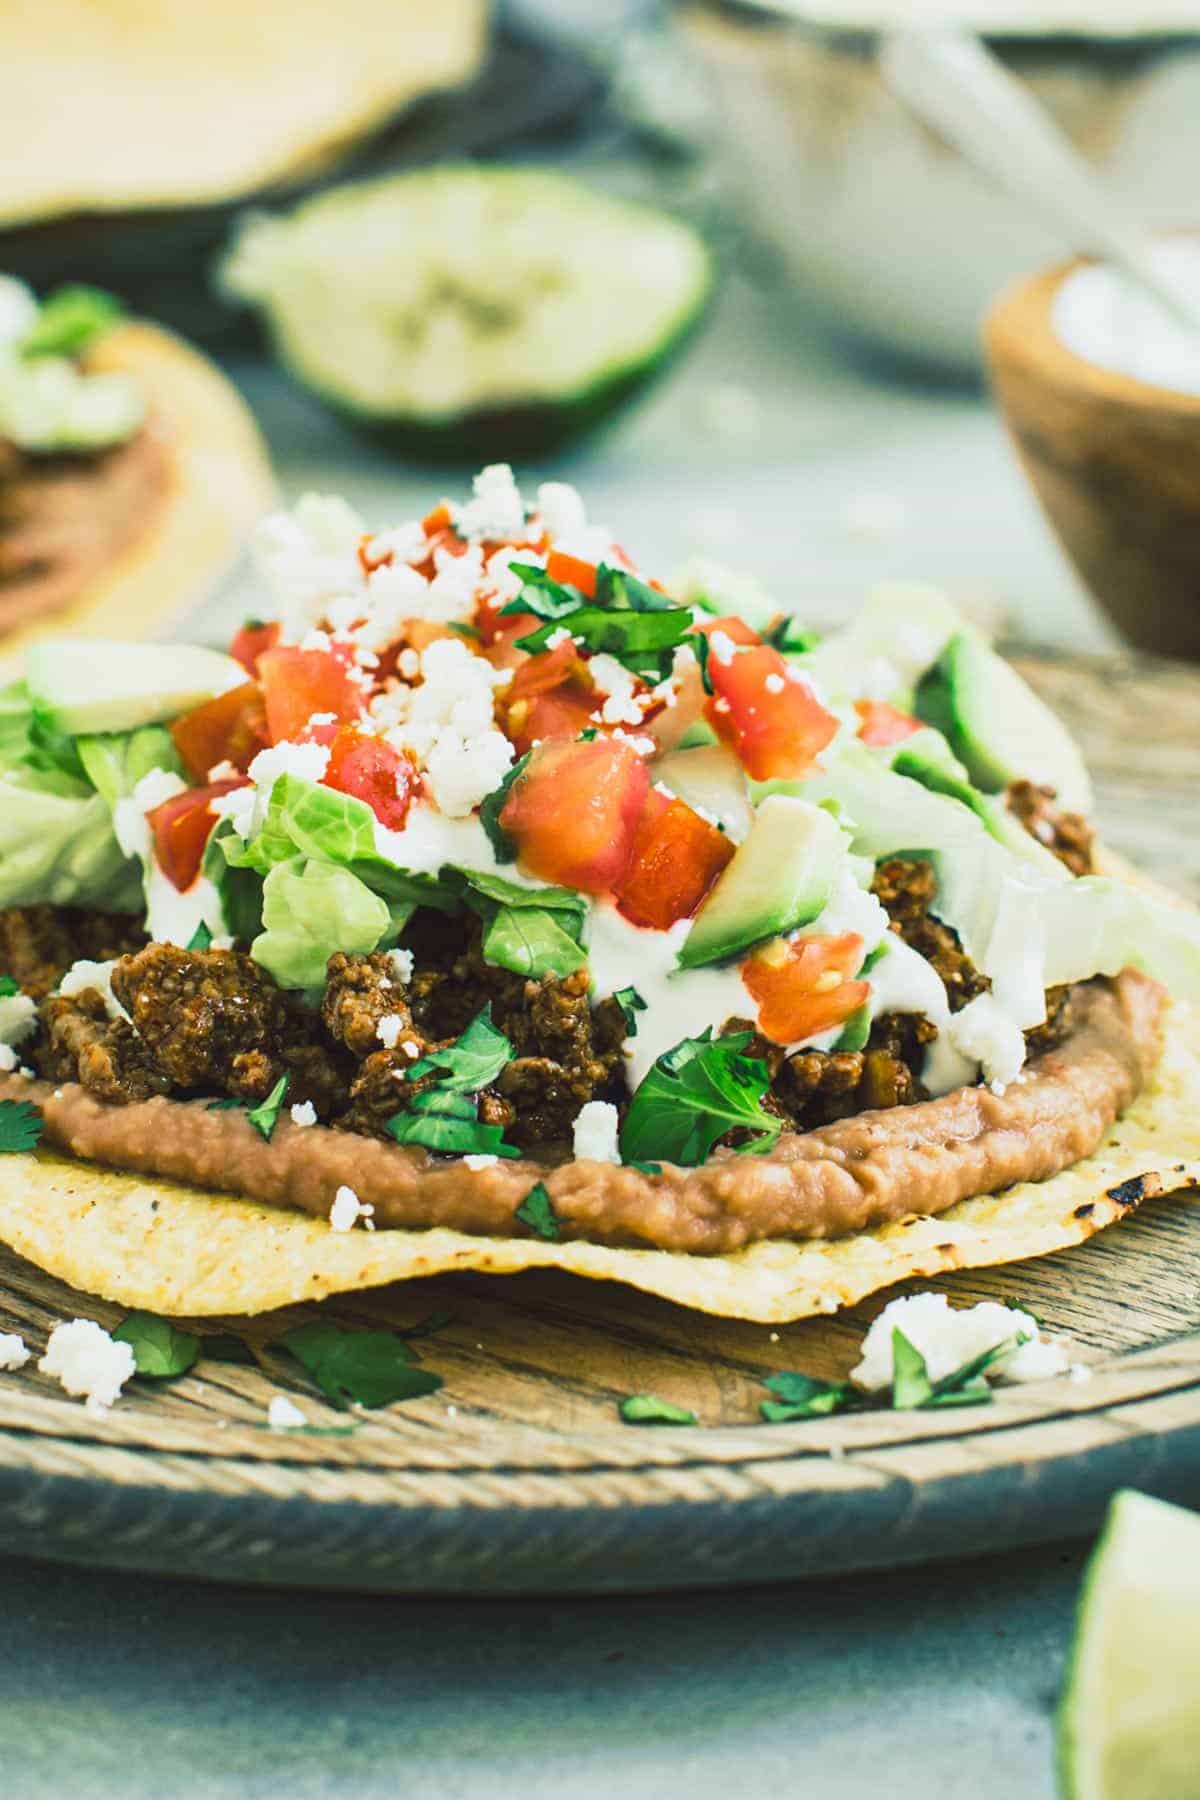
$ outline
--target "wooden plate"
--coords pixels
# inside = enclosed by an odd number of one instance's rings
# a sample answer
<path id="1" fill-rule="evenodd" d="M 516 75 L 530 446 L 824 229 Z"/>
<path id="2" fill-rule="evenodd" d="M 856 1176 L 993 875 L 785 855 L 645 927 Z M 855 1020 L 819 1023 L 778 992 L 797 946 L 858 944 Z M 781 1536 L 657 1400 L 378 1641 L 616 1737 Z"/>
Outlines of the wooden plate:
<path id="1" fill-rule="evenodd" d="M 1179 1199 L 1147 1203 L 1134 1218 L 1085 1245 L 1039 1262 L 948 1277 L 934 1284 L 962 1303 L 985 1297 L 1020 1301 L 1076 1344 L 1087 1375 L 998 1392 L 993 1406 L 933 1413 L 876 1413 L 784 1427 L 758 1423 L 762 1376 L 788 1367 L 831 1376 L 849 1368 L 864 1326 L 885 1298 L 840 1317 L 771 1328 L 710 1319 L 614 1286 L 532 1274 L 504 1280 L 459 1276 L 385 1291 L 324 1309 L 335 1318 L 408 1327 L 437 1312 L 452 1316 L 418 1345 L 446 1386 L 432 1397 L 361 1417 L 352 1435 L 304 1436 L 264 1428 L 269 1395 L 289 1389 L 314 1425 L 344 1424 L 266 1343 L 297 1315 L 254 1321 L 257 1367 L 210 1362 L 169 1387 L 137 1384 L 106 1419 L 96 1419 L 35 1370 L 0 1377 L 0 1546 L 35 1556 L 183 1575 L 364 1589 L 478 1593 L 644 1589 L 778 1579 L 1031 1543 L 1092 1528 L 1114 1487 L 1127 1483 L 1180 1499 L 1200 1493 L 1200 1207 Z M 1200 673 L 1134 658 L 1090 662 L 1044 655 L 1023 666 L 1080 735 L 1096 773 L 1107 840 L 1162 879 L 1200 900 L 1196 797 L 1200 789 Z M 53 1320 L 81 1313 L 111 1325 L 118 1315 L 7 1254 L 0 1258 L 0 1330 L 19 1330 L 40 1347 Z M 645 1390 L 695 1409 L 701 1429 L 631 1429 L 616 1418 L 618 1398 Z"/>

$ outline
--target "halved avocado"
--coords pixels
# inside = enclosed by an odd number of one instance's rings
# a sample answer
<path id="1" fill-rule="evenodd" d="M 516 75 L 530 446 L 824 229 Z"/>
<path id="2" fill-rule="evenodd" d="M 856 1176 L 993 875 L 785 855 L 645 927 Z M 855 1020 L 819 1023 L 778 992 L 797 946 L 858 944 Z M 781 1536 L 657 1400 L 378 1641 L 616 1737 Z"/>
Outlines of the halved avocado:
<path id="1" fill-rule="evenodd" d="M 248 530 L 276 498 L 267 450 L 248 408 L 226 378 L 203 355 L 166 330 L 141 322 L 128 322 L 109 332 L 88 358 L 89 369 L 130 372 L 148 397 L 149 429 L 155 431 L 167 468 L 166 490 L 137 533 L 114 558 L 103 563 L 65 605 L 38 615 L 0 639 L 0 680 L 11 679 L 19 669 L 26 647 L 41 638 L 73 632 L 130 638 L 149 634 L 204 596 L 232 561 Z"/>
<path id="2" fill-rule="evenodd" d="M 281 359 L 298 379 L 355 420 L 428 457 L 539 456 L 600 423 L 663 369 L 701 317 L 713 285 L 712 259 L 703 241 L 688 225 L 653 209 L 603 195 L 557 172 L 514 168 L 445 166 L 332 189 L 282 218 L 256 217 L 245 225 L 221 272 L 226 292 L 261 308 Z"/>

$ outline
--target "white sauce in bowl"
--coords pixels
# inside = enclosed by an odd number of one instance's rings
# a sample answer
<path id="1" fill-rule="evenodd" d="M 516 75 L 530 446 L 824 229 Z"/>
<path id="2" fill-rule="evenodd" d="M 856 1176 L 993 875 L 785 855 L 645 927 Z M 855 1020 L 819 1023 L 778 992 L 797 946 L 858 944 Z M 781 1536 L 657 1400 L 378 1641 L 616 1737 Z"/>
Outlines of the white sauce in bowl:
<path id="1" fill-rule="evenodd" d="M 1075 271 L 1060 286 L 1051 308 L 1054 331 L 1067 350 L 1097 366 L 1175 392 L 1200 396 L 1200 326 L 1193 334 L 1110 265 L 1094 264 Z M 1200 242 L 1193 238 L 1162 239 L 1147 248 L 1153 262 L 1195 295 L 1197 313 L 1200 317 Z"/>

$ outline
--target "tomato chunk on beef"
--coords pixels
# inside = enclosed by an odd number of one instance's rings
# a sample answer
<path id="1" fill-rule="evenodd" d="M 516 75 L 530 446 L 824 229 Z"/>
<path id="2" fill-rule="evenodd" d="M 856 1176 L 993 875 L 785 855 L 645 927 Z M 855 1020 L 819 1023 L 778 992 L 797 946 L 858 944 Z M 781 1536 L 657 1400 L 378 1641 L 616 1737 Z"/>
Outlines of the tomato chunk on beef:
<path id="1" fill-rule="evenodd" d="M 615 888 L 618 909 L 634 924 L 662 931 L 693 915 L 735 850 L 729 838 L 682 801 L 651 788 L 637 831 L 629 872 Z"/>
<path id="2" fill-rule="evenodd" d="M 599 738 L 589 741 L 545 742 L 532 751 L 530 762 L 514 782 L 500 815 L 500 824 L 517 844 L 519 864 L 525 871 L 544 880 L 590 893 L 608 892 L 625 877 L 632 860 L 638 823 L 651 787 L 647 766 L 628 743 L 613 739 Z"/>
<path id="3" fill-rule="evenodd" d="M 762 1034 L 779 1044 L 796 1044 L 842 1024 L 869 998 L 870 982 L 849 978 L 862 964 L 863 941 L 857 934 L 847 933 L 836 936 L 811 935 L 788 942 L 778 940 L 744 963 L 741 972 L 744 984 L 758 1004 L 758 1025 Z"/>

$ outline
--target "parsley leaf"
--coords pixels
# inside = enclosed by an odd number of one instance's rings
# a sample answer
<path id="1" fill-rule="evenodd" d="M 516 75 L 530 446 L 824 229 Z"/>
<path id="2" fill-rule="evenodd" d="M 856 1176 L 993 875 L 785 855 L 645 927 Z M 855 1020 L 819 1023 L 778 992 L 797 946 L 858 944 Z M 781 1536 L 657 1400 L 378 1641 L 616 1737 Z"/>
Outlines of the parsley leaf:
<path id="1" fill-rule="evenodd" d="M 709 670 L 711 646 L 707 631 L 696 630 L 687 641 L 694 654 L 699 665 L 703 690 L 708 695 L 713 695 L 714 689 Z"/>
<path id="2" fill-rule="evenodd" d="M 406 1073 L 410 1081 L 429 1074 L 437 1074 L 441 1090 L 476 1094 L 491 1082 L 514 1055 L 509 1039 L 493 1025 L 490 1002 L 480 1011 L 455 1043 L 443 1049 L 430 1052 L 412 1065 Z"/>
<path id="3" fill-rule="evenodd" d="M 636 1037 L 637 1033 L 636 1013 L 647 1010 L 647 1003 L 634 986 L 628 986 L 615 992 L 612 997 L 620 1009 L 624 1019 L 627 1035 L 631 1038 Z"/>
<path id="4" fill-rule="evenodd" d="M 770 1082 L 764 1063 L 741 1054 L 752 1039 L 748 1031 L 713 1040 L 708 1030 L 700 1038 L 686 1039 L 658 1059 L 636 1089 L 621 1129 L 620 1144 L 623 1161 L 632 1162 L 661 1157 L 687 1167 L 704 1162 L 720 1138 L 733 1128 L 753 1131 L 754 1135 L 738 1148 L 740 1153 L 766 1152 L 775 1144 L 782 1130 L 782 1121 L 763 1110 L 762 1103 Z"/>
<path id="5" fill-rule="evenodd" d="M 932 1397 L 933 1389 L 924 1357 L 899 1328 L 894 1326 L 892 1334 L 893 1366 L 892 1405 L 895 1410 L 906 1410 L 921 1407 Z"/>
<path id="6" fill-rule="evenodd" d="M 761 1403 L 760 1410 L 763 1418 L 771 1424 L 826 1416 L 852 1406 L 855 1401 L 854 1391 L 848 1382 L 829 1382 L 797 1372 L 785 1372 L 766 1379 L 764 1385 L 777 1397 Z"/>
<path id="7" fill-rule="evenodd" d="M 289 1330 L 276 1342 L 299 1362 L 334 1406 L 344 1411 L 351 1402 L 373 1408 L 431 1393 L 442 1386 L 442 1378 L 418 1365 L 417 1354 L 400 1338 L 386 1331 L 348 1330 L 317 1320 Z"/>
<path id="8" fill-rule="evenodd" d="M 407 1111 L 398 1113 L 387 1121 L 386 1129 L 396 1142 L 403 1145 L 416 1145 L 444 1155 L 487 1154 L 509 1159 L 519 1158 L 520 1150 L 504 1142 L 502 1127 L 479 1122 L 476 1103 L 465 1095 L 436 1089 L 413 1097 Z"/>
<path id="9" fill-rule="evenodd" d="M 540 621 L 538 629 L 516 640 L 518 647 L 535 655 L 544 649 L 555 632 L 565 627 L 588 651 L 609 653 L 638 674 L 657 681 L 669 673 L 670 654 L 692 632 L 692 613 L 624 570 L 602 563 L 598 566 L 595 599 L 591 602 L 572 588 L 551 580 L 543 570 L 515 562 L 511 568 L 525 579 L 521 593 L 502 609 L 502 615 L 532 614 Z"/>
<path id="10" fill-rule="evenodd" d="M 515 1211 L 515 1217 L 528 1227 L 537 1237 L 547 1241 L 558 1241 L 561 1235 L 560 1222 L 547 1189 L 541 1181 L 533 1186 Z"/>
<path id="11" fill-rule="evenodd" d="M 15 996 L 21 991 L 19 985 L 13 977 L 6 975 L 0 975 L 0 998 L 5 998 Z"/>
<path id="12" fill-rule="evenodd" d="M 696 1415 L 688 1409 L 649 1394 L 636 1394 L 623 1399 L 619 1404 L 618 1410 L 621 1418 L 626 1424 L 637 1425 L 652 1424 L 694 1426 L 698 1423 Z"/>
<path id="13" fill-rule="evenodd" d="M 197 926 L 185 948 L 190 952 L 205 951 L 211 947 L 213 939 L 211 930 L 203 919 Z"/>
<path id="14" fill-rule="evenodd" d="M 527 752 L 514 763 L 498 787 L 484 798 L 479 809 L 480 821 L 500 863 L 515 862 L 516 850 L 513 840 L 500 824 L 499 819 L 513 785 L 528 765 L 532 752 Z"/>
<path id="15" fill-rule="evenodd" d="M 0 1153 L 19 1153 L 33 1150 L 41 1139 L 44 1129 L 44 1120 L 40 1112 L 32 1103 L 24 1101 L 0 1100 Z"/>
<path id="16" fill-rule="evenodd" d="M 129 1344 L 134 1354 L 136 1374 L 147 1379 L 168 1380 L 186 1373 L 196 1361 L 200 1353 L 202 1341 L 199 1335 L 181 1330 L 170 1321 L 145 1311 L 135 1311 L 127 1316 L 112 1333 L 114 1340 Z"/>
<path id="17" fill-rule="evenodd" d="M 686 613 L 691 624 L 690 610 L 646 583 L 625 569 L 602 562 L 597 566 L 596 587 L 596 601 L 600 606 L 618 607 L 645 613 Z"/>
<path id="18" fill-rule="evenodd" d="M 266 1099 L 247 1113 L 248 1121 L 266 1141 L 270 1141 L 286 1097 L 291 1077 L 286 1072 L 274 1086 Z"/>

